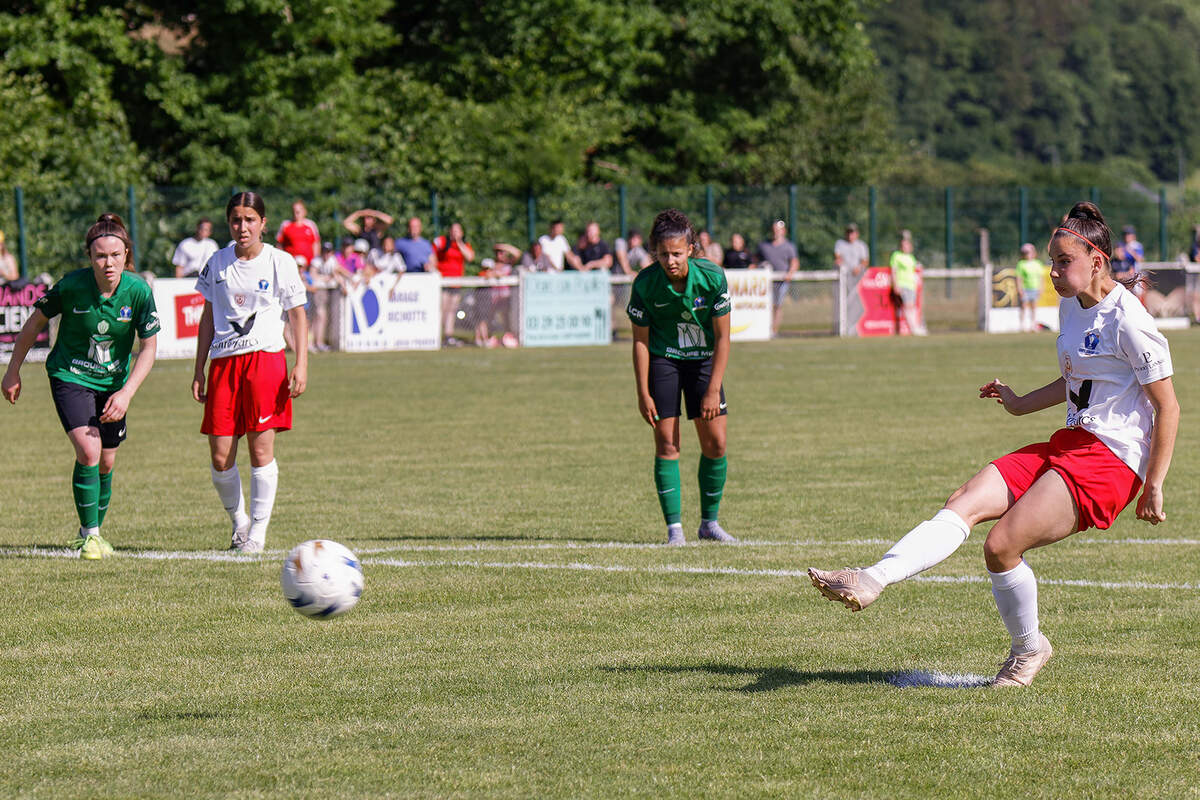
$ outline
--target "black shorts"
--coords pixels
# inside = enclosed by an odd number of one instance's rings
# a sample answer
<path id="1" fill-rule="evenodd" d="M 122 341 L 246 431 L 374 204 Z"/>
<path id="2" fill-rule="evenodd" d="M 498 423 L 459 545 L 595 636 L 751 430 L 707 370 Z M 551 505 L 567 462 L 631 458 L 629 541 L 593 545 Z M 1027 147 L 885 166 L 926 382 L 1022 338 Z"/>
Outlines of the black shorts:
<path id="1" fill-rule="evenodd" d="M 681 410 L 680 396 L 682 391 L 688 419 L 695 419 L 701 416 L 701 400 L 710 383 L 713 359 L 697 360 L 681 360 L 651 355 L 649 367 L 649 389 L 660 419 L 679 417 Z M 719 415 L 727 415 L 726 400 L 722 385 L 720 392 L 720 406 Z"/>
<path id="2" fill-rule="evenodd" d="M 127 417 L 110 423 L 101 423 L 99 418 L 108 399 L 115 391 L 102 391 L 52 377 L 50 381 L 52 395 L 60 421 L 67 432 L 80 427 L 94 427 L 99 430 L 102 448 L 109 449 L 118 447 L 126 438 L 126 427 Z"/>

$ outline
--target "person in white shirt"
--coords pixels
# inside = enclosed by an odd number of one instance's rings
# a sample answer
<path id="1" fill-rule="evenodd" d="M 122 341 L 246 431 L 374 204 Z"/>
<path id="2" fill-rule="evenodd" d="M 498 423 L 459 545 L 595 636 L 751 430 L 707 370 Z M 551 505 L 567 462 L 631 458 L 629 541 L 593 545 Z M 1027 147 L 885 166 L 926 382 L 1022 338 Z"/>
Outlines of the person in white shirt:
<path id="1" fill-rule="evenodd" d="M 303 394 L 307 384 L 307 347 L 306 290 L 293 256 L 261 240 L 267 222 L 263 200 L 257 193 L 247 191 L 233 195 L 225 212 L 234 243 L 216 253 L 202 269 L 195 288 L 205 299 L 199 330 L 192 391 L 193 399 L 205 405 L 201 432 L 209 436 L 212 481 L 233 524 L 230 548 L 249 553 L 262 552 L 278 484 L 278 469 L 274 456 L 275 431 L 292 429 L 291 400 Z M 252 469 L 249 515 L 246 511 L 236 459 L 239 439 L 247 437 Z M 296 343 L 294 365 L 289 375 L 284 348 L 285 313 Z M 205 362 L 212 358 L 206 383 Z"/>
<path id="2" fill-rule="evenodd" d="M 544 254 L 557 271 L 562 271 L 568 263 L 576 269 L 579 268 L 578 258 L 574 253 L 564 233 L 564 223 L 559 218 L 551 222 L 548 235 L 543 235 L 538 240 Z"/>
<path id="3" fill-rule="evenodd" d="M 822 594 L 857 611 L 874 601 L 885 587 L 940 563 L 962 545 L 974 524 L 997 519 L 982 547 L 997 607 L 1013 643 L 993 686 L 1027 686 L 1054 652 L 1039 626 L 1036 578 L 1024 558 L 1026 551 L 1054 543 L 1091 526 L 1106 530 L 1122 510 L 1136 499 L 1136 517 L 1155 525 L 1165 520 L 1163 485 L 1172 457 L 1180 413 L 1172 382 L 1173 369 L 1168 344 L 1130 287 L 1114 278 L 1112 233 L 1094 203 L 1077 203 L 1050 238 L 1051 279 L 1060 298 L 1060 332 L 1057 343 L 1060 378 L 1021 396 L 997 378 L 980 387 L 980 398 L 994 399 L 1013 415 L 1024 415 L 1067 403 L 1066 424 L 1046 442 L 1030 445 L 993 461 L 952 494 L 936 516 L 916 526 L 871 568 L 830 571 L 809 569 L 810 579 Z"/>
<path id="4" fill-rule="evenodd" d="M 171 263 L 175 266 L 175 278 L 181 278 L 197 275 L 211 256 L 219 249 L 217 243 L 211 238 L 212 230 L 212 222 L 206 218 L 202 218 L 197 224 L 195 236 L 186 238 L 179 243 L 174 252 Z"/>

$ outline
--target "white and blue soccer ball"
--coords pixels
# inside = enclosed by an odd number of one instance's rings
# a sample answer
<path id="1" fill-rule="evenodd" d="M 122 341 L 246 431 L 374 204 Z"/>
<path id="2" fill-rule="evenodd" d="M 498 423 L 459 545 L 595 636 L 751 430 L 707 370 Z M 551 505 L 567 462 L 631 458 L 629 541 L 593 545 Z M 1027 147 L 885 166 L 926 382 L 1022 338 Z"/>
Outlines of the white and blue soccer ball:
<path id="1" fill-rule="evenodd" d="M 298 613 L 313 618 L 326 618 L 343 614 L 355 606 L 363 592 L 364 578 L 360 562 L 349 549 L 331 540 L 318 539 L 304 542 L 292 549 L 284 560 L 280 580 L 284 596 Z"/>

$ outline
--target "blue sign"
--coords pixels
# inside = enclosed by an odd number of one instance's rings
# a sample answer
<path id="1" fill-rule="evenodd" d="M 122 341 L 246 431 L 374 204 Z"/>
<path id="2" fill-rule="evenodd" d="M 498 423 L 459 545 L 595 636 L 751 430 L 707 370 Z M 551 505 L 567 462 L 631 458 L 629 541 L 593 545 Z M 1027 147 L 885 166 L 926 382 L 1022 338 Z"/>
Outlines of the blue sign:
<path id="1" fill-rule="evenodd" d="M 521 279 L 521 339 L 524 346 L 552 346 L 601 345 L 611 343 L 611 313 L 612 295 L 607 271 L 554 273 L 524 273 Z"/>

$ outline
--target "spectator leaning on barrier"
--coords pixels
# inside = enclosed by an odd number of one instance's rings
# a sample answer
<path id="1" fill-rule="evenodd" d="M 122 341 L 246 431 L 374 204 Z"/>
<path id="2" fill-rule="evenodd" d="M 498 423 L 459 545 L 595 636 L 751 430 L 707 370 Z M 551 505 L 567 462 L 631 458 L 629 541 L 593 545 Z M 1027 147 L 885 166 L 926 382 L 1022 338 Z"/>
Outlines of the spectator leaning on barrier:
<path id="1" fill-rule="evenodd" d="M 395 246 L 405 263 L 406 272 L 434 271 L 435 266 L 435 258 L 432 244 L 422 236 L 422 221 L 417 217 L 411 217 L 407 222 L 407 235 L 395 240 Z"/>
<path id="2" fill-rule="evenodd" d="M 4 233 L 0 230 L 0 284 L 10 283 L 18 280 L 19 276 L 19 269 L 15 257 L 8 250 Z"/>
<path id="3" fill-rule="evenodd" d="M 569 243 L 564 234 L 564 225 L 562 219 L 556 219 L 551 222 L 548 234 L 541 236 L 539 240 L 543 252 L 549 259 L 555 270 L 562 271 L 567 264 L 571 264 L 574 268 L 578 268 L 578 264 L 574 263 L 577 259 L 572 251 Z"/>
<path id="4" fill-rule="evenodd" d="M 916 305 L 917 269 L 922 267 L 913 254 L 914 247 L 911 232 L 906 229 L 901 231 L 899 249 L 892 253 L 889 263 L 894 297 L 907 323 L 910 334 L 925 335 L 926 331 L 919 318 Z"/>
<path id="5" fill-rule="evenodd" d="M 172 258 L 172 263 L 175 268 L 175 278 L 181 278 L 197 275 L 211 255 L 219 249 L 215 241 L 211 238 L 212 222 L 206 218 L 201 218 L 196 226 L 195 235 L 184 239 L 177 245 Z"/>
<path id="6" fill-rule="evenodd" d="M 540 240 L 535 240 L 530 243 L 529 248 L 521 257 L 519 266 L 522 270 L 534 272 L 546 272 L 557 271 L 549 256 L 545 253 Z"/>
<path id="7" fill-rule="evenodd" d="M 835 264 L 841 276 L 857 278 L 862 274 L 868 265 L 869 257 L 869 251 L 865 243 L 860 239 L 858 227 L 852 222 L 846 226 L 844 237 L 836 241 L 834 248 Z"/>
<path id="8" fill-rule="evenodd" d="M 368 255 L 368 259 L 380 273 L 402 273 L 407 271 L 406 263 L 402 255 L 397 251 L 394 238 L 386 235 L 382 240 L 380 249 L 371 251 Z"/>
<path id="9" fill-rule="evenodd" d="M 317 224 L 307 216 L 307 208 L 302 200 L 297 199 L 291 204 L 292 218 L 282 222 L 275 237 L 281 249 L 295 257 L 303 256 L 308 261 L 319 257 L 321 240 Z"/>
<path id="10" fill-rule="evenodd" d="M 747 250 L 744 237 L 739 233 L 733 233 L 731 237 L 730 248 L 725 251 L 722 266 L 726 269 L 756 268 L 756 264 L 751 253 Z"/>
<path id="11" fill-rule="evenodd" d="M 776 220 L 772 226 L 772 238 L 761 242 L 758 246 L 757 261 L 777 273 L 782 273 L 781 279 L 777 280 L 774 290 L 775 308 L 772 323 L 772 336 L 777 336 L 781 319 L 783 299 L 787 296 L 791 280 L 799 268 L 798 253 L 796 247 L 787 237 L 787 226 L 782 220 Z"/>
<path id="12" fill-rule="evenodd" d="M 393 222 L 393 217 L 383 212 L 372 209 L 360 209 L 353 212 L 343 220 L 343 227 L 357 238 L 366 239 L 371 250 L 380 248 L 385 231 Z"/>
<path id="13" fill-rule="evenodd" d="M 583 271 L 612 269 L 613 257 L 609 246 L 601 237 L 599 224 L 593 221 L 586 226 L 582 244 L 575 254 L 577 258 L 578 264 L 573 264 L 574 268 Z"/>

